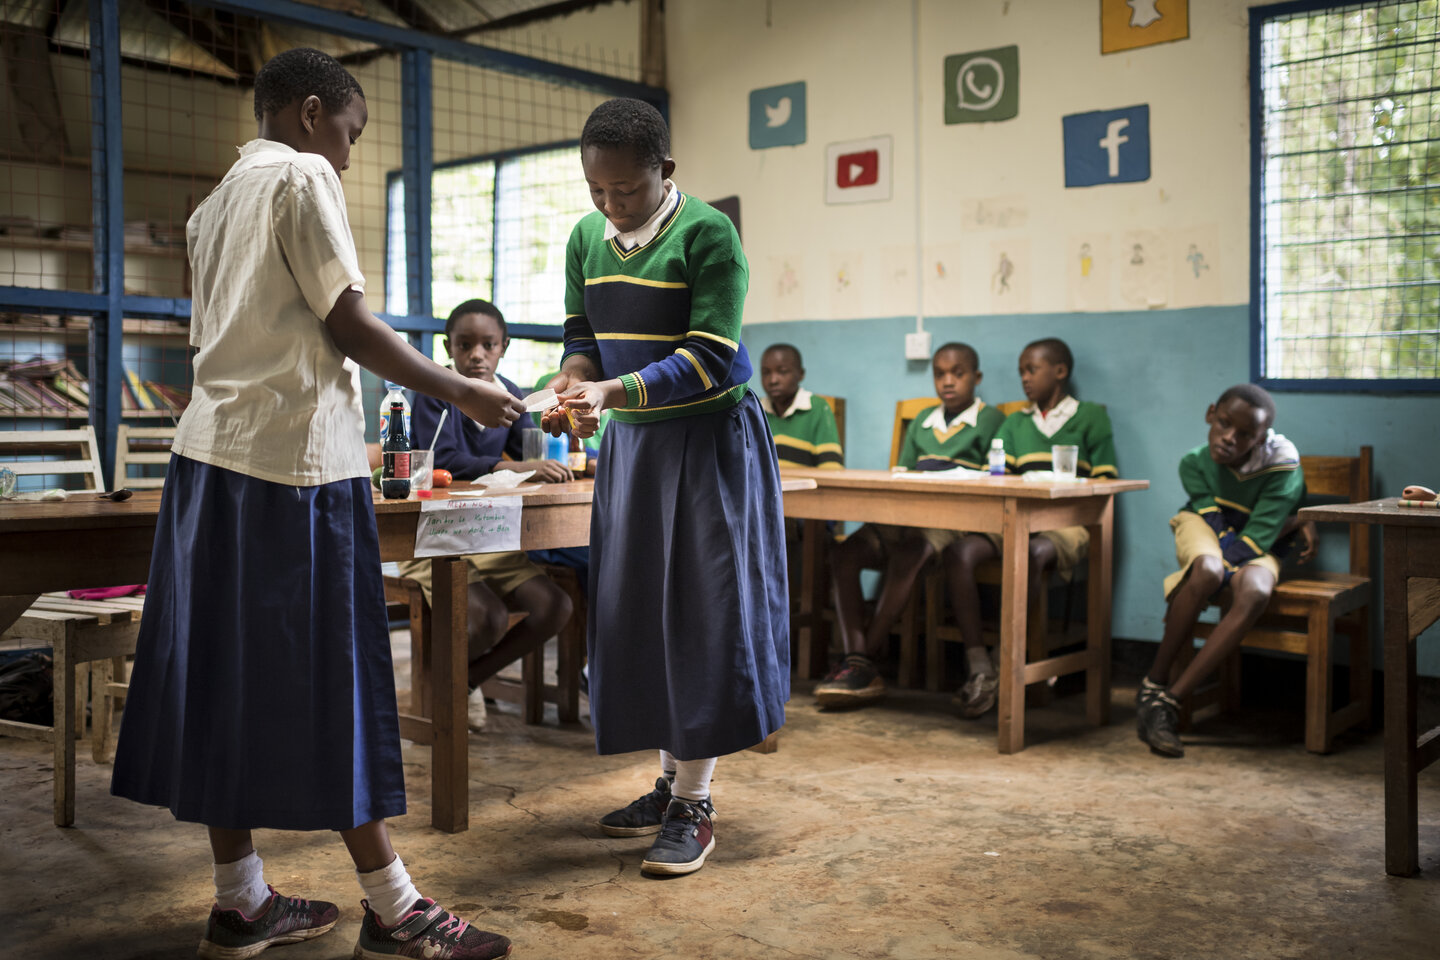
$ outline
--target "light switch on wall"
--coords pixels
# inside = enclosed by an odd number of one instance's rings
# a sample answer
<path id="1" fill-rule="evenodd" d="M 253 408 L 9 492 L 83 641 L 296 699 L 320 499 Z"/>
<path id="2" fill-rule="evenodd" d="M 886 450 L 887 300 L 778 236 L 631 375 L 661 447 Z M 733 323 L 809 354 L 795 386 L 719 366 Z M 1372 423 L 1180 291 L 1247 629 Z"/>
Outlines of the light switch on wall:
<path id="1" fill-rule="evenodd" d="M 926 331 L 905 334 L 905 356 L 907 360 L 929 360 L 931 353 L 931 333 Z"/>

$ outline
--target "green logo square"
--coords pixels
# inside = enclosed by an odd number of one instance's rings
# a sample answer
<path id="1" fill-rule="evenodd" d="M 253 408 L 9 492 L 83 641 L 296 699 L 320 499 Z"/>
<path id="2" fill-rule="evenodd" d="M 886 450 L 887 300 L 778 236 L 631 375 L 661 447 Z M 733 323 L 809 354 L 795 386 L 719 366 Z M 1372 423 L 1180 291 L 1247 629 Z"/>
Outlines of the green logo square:
<path id="1" fill-rule="evenodd" d="M 944 96 L 946 124 L 985 122 L 1011 119 L 1018 115 L 1019 97 L 1019 61 L 1018 46 L 1011 46 L 948 56 L 944 62 L 945 85 Z"/>

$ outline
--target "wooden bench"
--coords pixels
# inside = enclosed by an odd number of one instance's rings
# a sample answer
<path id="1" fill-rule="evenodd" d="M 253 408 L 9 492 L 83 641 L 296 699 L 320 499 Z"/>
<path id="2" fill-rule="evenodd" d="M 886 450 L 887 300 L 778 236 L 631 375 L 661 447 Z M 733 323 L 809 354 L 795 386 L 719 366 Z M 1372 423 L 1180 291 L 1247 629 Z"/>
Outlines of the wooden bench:
<path id="1" fill-rule="evenodd" d="M 0 719 L 0 735 L 47 741 L 54 745 L 54 819 L 57 826 L 72 826 L 75 816 L 75 743 L 85 728 L 84 665 L 97 664 L 89 671 L 92 757 L 97 764 L 108 760 L 108 742 L 114 702 L 124 695 L 124 684 L 113 679 L 116 663 L 123 672 L 125 657 L 134 654 L 144 600 L 131 597 L 100 601 L 76 600 L 63 593 L 38 596 L 0 637 L 51 647 L 54 673 L 53 690 L 54 716 L 51 727 Z"/>
<path id="2" fill-rule="evenodd" d="M 1240 647 L 1297 654 L 1307 658 L 1305 746 L 1311 753 L 1329 753 L 1338 734 L 1354 726 L 1369 726 L 1372 703 L 1372 676 L 1369 606 L 1372 601 L 1369 527 L 1363 524 L 1349 525 L 1349 571 L 1343 572 L 1304 570 L 1283 577 L 1276 585 L 1265 613 L 1243 639 Z M 1308 497 L 1338 498 L 1354 503 L 1370 500 L 1373 449 L 1362 445 L 1357 457 L 1301 456 Z M 1240 649 L 1220 667 L 1218 683 L 1195 693 L 1181 707 L 1181 726 L 1188 727 L 1200 709 L 1214 705 L 1225 711 L 1240 705 Z M 1348 703 L 1334 710 L 1331 650 L 1337 633 L 1345 635 L 1349 646 Z M 1175 669 L 1183 672 L 1195 655 L 1193 644 L 1181 648 Z M 1214 625 L 1197 624 L 1196 636 L 1208 639 Z"/>

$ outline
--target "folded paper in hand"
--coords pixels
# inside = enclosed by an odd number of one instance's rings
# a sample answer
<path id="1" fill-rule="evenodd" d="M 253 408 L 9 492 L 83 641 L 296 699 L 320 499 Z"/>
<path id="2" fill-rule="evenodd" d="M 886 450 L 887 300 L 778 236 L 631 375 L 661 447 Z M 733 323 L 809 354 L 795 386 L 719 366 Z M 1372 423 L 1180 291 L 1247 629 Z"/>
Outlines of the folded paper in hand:
<path id="1" fill-rule="evenodd" d="M 529 395 L 523 401 L 526 412 L 541 412 L 557 405 L 557 394 L 553 389 L 545 388 Z"/>

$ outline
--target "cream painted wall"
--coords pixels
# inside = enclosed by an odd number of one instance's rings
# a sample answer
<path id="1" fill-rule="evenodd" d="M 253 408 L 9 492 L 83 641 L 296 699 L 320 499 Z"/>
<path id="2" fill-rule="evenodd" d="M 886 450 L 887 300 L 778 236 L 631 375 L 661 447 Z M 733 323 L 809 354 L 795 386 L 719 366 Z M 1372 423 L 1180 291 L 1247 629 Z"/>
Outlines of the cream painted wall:
<path id="1" fill-rule="evenodd" d="M 1248 300 L 1248 119 L 1246 2 L 1235 0 L 1190 3 L 1190 39 L 1106 56 L 1099 54 L 1099 0 L 921 0 L 916 61 L 914 7 L 908 0 L 740 0 L 719 4 L 696 0 L 671 0 L 666 9 L 677 178 L 686 189 L 708 198 L 738 193 L 753 276 L 746 321 L 913 315 L 916 309 L 915 100 L 918 61 L 921 224 L 926 313 L 931 316 L 1074 310 L 1067 276 L 1083 239 L 1094 244 L 1097 271 L 1108 246 L 1111 263 L 1105 288 L 1082 305 L 1094 310 L 1237 304 Z M 1143 104 L 1150 104 L 1152 176 L 1148 182 L 1077 189 L 1064 188 L 1061 118 L 1067 114 Z M 944 124 L 942 87 L 945 56 L 1013 44 L 1020 46 L 1019 117 L 994 124 Z M 883 134 L 894 137 L 894 191 L 889 202 L 833 206 L 824 204 L 826 144 Z M 752 89 L 799 80 L 807 82 L 808 138 L 804 145 L 751 151 L 747 137 L 748 94 Z M 1150 255 L 1167 259 L 1145 296 L 1137 296 L 1115 258 L 1139 230 Z M 1006 302 L 993 291 L 994 269 L 1003 248 L 1020 267 L 1018 296 Z M 1211 270 L 1196 290 L 1179 282 L 1190 242 L 1205 248 Z M 979 210 L 1023 216 L 1023 228 L 1005 230 L 980 226 Z M 789 265 L 800 290 L 783 296 L 777 285 Z M 842 295 L 835 290 L 838 268 L 848 267 L 852 285 Z M 935 261 L 948 268 L 941 282 Z"/>

